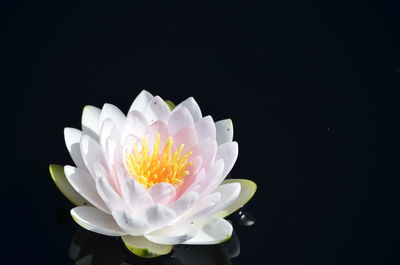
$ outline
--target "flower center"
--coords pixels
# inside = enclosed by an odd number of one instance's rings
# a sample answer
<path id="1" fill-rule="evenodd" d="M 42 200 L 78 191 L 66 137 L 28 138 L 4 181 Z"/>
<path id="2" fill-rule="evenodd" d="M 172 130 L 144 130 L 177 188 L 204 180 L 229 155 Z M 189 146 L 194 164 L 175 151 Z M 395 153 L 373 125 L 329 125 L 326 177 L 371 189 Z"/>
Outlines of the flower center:
<path id="1" fill-rule="evenodd" d="M 160 154 L 160 134 L 157 133 L 156 138 L 152 152 L 150 154 L 147 138 L 143 137 L 141 140 L 141 151 L 136 144 L 132 144 L 133 151 L 125 154 L 125 165 L 130 174 L 136 178 L 138 182 L 148 188 L 160 182 L 166 182 L 175 185 L 182 183 L 185 176 L 189 174 L 188 167 L 193 164 L 187 160 L 192 153 L 191 151 L 183 155 L 181 153 L 184 147 L 182 143 L 175 152 L 172 152 L 172 148 L 173 142 L 172 137 L 169 137 L 162 152 Z"/>

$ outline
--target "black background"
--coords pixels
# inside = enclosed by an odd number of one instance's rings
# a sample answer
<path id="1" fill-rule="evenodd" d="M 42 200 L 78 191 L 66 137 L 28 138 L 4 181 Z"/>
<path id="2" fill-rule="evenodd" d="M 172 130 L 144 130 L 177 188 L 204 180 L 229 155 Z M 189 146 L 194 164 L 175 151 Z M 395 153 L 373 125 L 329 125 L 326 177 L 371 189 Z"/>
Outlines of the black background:
<path id="1" fill-rule="evenodd" d="M 2 220 L 0 249 L 2 264 L 73 264 L 68 255 L 68 248 L 77 226 L 71 221 L 67 213 L 72 206 L 57 189 L 48 173 L 48 163 L 72 164 L 63 140 L 63 127 L 80 127 L 80 117 L 83 106 L 88 104 L 100 107 L 106 102 L 116 105 L 126 112 L 135 96 L 144 89 L 177 103 L 192 95 L 201 106 L 203 113 L 212 115 L 215 120 L 230 118 L 234 121 L 235 138 L 239 143 L 239 158 L 232 172 L 233 177 L 251 179 L 258 183 L 258 191 L 246 208 L 257 219 L 254 226 L 236 228 L 242 247 L 240 256 L 232 260 L 233 264 L 372 264 L 399 264 L 400 224 L 399 208 L 400 196 L 398 133 L 398 96 L 400 74 L 399 7 L 390 1 L 347 1 L 317 1 L 313 2 L 272 0 L 257 3 L 233 1 L 192 3 L 169 1 L 132 1 L 127 5 L 91 3 L 85 1 L 47 2 L 23 1 L 1 2 L 2 69 L 1 76 L 3 153 L 1 185 Z"/>

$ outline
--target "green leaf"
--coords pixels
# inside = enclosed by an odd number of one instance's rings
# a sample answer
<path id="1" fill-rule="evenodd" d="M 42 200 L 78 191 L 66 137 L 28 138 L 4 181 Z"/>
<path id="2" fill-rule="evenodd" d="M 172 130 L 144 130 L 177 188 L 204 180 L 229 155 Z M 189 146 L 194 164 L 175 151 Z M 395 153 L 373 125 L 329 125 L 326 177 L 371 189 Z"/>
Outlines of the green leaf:
<path id="1" fill-rule="evenodd" d="M 229 206 L 225 209 L 215 215 L 215 216 L 224 218 L 237 210 L 245 205 L 253 196 L 256 191 L 257 187 L 256 183 L 250 180 L 244 179 L 226 179 L 221 183 L 223 184 L 232 183 L 237 182 L 235 183 L 240 183 L 241 187 L 241 191 L 237 199 Z"/>
<path id="2" fill-rule="evenodd" d="M 164 245 L 155 243 L 149 240 L 142 236 L 134 236 L 128 235 L 126 236 L 122 236 L 121 238 L 128 249 L 130 251 L 134 254 L 140 257 L 145 258 L 152 258 L 160 256 L 165 255 L 171 252 L 173 247 L 172 245 Z"/>
<path id="3" fill-rule="evenodd" d="M 50 164 L 49 167 L 49 171 L 52 178 L 58 188 L 63 194 L 66 197 L 74 204 L 78 206 L 83 206 L 92 205 L 88 202 L 77 192 L 75 190 L 68 181 L 65 175 L 63 166 L 54 164 Z"/>

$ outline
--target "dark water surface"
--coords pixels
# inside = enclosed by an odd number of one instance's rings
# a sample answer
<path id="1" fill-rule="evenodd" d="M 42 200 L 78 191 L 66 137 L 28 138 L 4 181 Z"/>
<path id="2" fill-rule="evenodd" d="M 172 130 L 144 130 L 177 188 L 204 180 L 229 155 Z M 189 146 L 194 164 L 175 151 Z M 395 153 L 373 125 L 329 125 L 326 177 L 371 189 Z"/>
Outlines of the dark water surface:
<path id="1" fill-rule="evenodd" d="M 162 1 L 131 2 L 129 6 L 71 1 L 29 1 L 2 3 L 2 97 L 3 169 L 0 195 L 2 203 L 0 249 L 1 264 L 153 264 L 400 264 L 398 253 L 400 229 L 399 205 L 400 193 L 398 138 L 398 96 L 400 74 L 398 6 L 393 1 L 307 2 L 273 0 L 255 4 L 234 2 L 192 4 Z M 191 95 L 195 97 L 205 115 L 210 114 L 216 120 L 231 118 L 234 124 L 234 138 L 239 144 L 239 157 L 230 175 L 235 178 L 248 178 L 258 183 L 258 191 L 246 208 L 244 216 L 230 216 L 235 229 L 235 237 L 224 245 L 188 247 L 179 246 L 171 256 L 149 261 L 138 260 L 125 250 L 120 240 L 90 233 L 79 228 L 70 218 L 69 211 L 73 206 L 56 188 L 48 172 L 49 163 L 72 164 L 64 144 L 63 127 L 79 127 L 82 108 L 88 104 L 100 107 L 106 102 L 113 103 L 126 112 L 134 98 L 143 88 L 178 103 Z"/>

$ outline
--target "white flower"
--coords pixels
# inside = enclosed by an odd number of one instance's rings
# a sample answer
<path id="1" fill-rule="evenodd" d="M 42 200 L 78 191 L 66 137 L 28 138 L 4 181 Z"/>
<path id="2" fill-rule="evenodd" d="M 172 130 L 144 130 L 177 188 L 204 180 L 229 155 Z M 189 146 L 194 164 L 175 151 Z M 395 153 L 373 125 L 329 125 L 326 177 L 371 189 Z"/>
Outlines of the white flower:
<path id="1" fill-rule="evenodd" d="M 105 104 L 101 110 L 92 106 L 86 106 L 83 111 L 82 122 L 82 131 L 66 127 L 64 131 L 66 145 L 76 166 L 65 166 L 63 170 L 68 181 L 65 181 L 63 171 L 55 165 L 50 165 L 50 172 L 60 190 L 72 201 L 79 206 L 71 210 L 72 217 L 80 226 L 97 233 L 112 236 L 121 236 L 126 244 L 135 254 L 139 254 L 138 249 L 147 249 L 156 254 L 167 254 L 173 244 L 216 244 L 230 238 L 233 226 L 223 218 L 241 207 L 253 196 L 256 186 L 252 181 L 234 179 L 224 180 L 236 161 L 238 153 L 238 144 L 233 140 L 233 128 L 231 120 L 222 120 L 214 123 L 211 116 L 204 116 L 194 98 L 188 98 L 171 110 L 170 106 L 158 96 L 152 96 L 148 91 L 142 91 L 133 102 L 126 117 L 115 105 Z"/>

